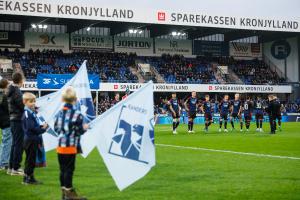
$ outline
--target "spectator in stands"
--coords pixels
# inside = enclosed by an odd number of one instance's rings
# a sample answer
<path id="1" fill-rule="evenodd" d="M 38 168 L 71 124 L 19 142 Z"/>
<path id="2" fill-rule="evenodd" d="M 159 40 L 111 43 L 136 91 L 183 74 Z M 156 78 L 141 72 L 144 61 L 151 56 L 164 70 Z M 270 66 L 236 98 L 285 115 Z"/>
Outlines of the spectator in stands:
<path id="1" fill-rule="evenodd" d="M 173 83 L 217 83 L 212 69 L 209 62 L 202 58 L 192 59 L 177 55 L 173 56 L 168 55 L 164 55 L 160 58 L 154 58 L 148 59 L 152 65 L 156 67 L 159 73 L 163 75 L 166 82 Z"/>
<path id="2" fill-rule="evenodd" d="M 21 165 L 23 150 L 23 144 L 24 134 L 22 128 L 21 118 L 24 111 L 24 106 L 22 98 L 22 94 L 20 88 L 22 87 L 24 78 L 22 74 L 17 72 L 13 74 L 12 78 L 13 82 L 13 84 L 9 85 L 7 94 L 8 100 L 9 111 L 10 119 L 10 124 L 12 135 L 12 145 L 11 149 L 9 165 L 8 174 L 15 175 L 23 175 L 23 170 L 21 169 Z"/>
<path id="3" fill-rule="evenodd" d="M 0 149 L 0 170 L 7 170 L 9 165 L 9 158 L 11 147 L 12 139 L 10 126 L 9 113 L 7 95 L 6 97 L 7 89 L 9 84 L 8 80 L 4 79 L 1 79 L 0 82 L 0 127 L 2 131 L 2 141 Z"/>
<path id="4" fill-rule="evenodd" d="M 6 49 L 0 53 L 0 54 L 14 60 L 13 63 L 19 63 L 22 67 L 24 75 L 29 79 L 36 79 L 37 73 L 56 73 L 60 74 L 69 73 L 75 73 L 78 69 L 84 60 L 88 60 L 87 67 L 89 73 L 99 74 L 102 81 L 106 82 L 138 82 L 137 76 L 132 73 L 131 69 L 136 67 L 134 62 L 138 59 L 142 59 L 134 54 L 118 53 L 107 53 L 92 51 L 75 51 L 69 54 L 65 54 L 60 50 L 38 50 L 34 51 L 30 50 L 27 53 L 21 52 L 17 49 L 13 52 Z M 277 73 L 271 70 L 269 66 L 262 61 L 257 59 L 253 60 L 236 60 L 232 57 L 206 57 L 188 58 L 178 55 L 163 55 L 160 57 L 149 57 L 141 58 L 155 67 L 167 83 L 194 83 L 198 84 L 205 83 L 217 83 L 222 80 L 215 78 L 216 67 L 212 64 L 217 63 L 220 65 L 228 65 L 245 84 L 278 84 L 284 82 L 284 78 L 279 77 Z M 229 78 L 224 76 L 224 81 L 231 81 Z"/>
<path id="5" fill-rule="evenodd" d="M 114 99 L 111 104 L 111 106 L 116 105 L 119 101 L 120 103 L 120 94 L 118 93 L 116 93 L 114 97 Z"/>
<path id="6" fill-rule="evenodd" d="M 36 74 L 41 73 L 56 73 L 60 74 L 67 73 L 75 73 L 78 69 L 84 60 L 88 60 L 87 67 L 89 73 L 99 74 L 102 80 L 102 81 L 117 82 L 137 82 L 137 76 L 133 75 L 130 70 L 130 67 L 135 67 L 135 63 L 136 55 L 132 54 L 116 53 L 90 52 L 84 51 L 80 51 L 74 52 L 70 54 L 65 54 L 60 50 L 43 50 L 41 53 L 38 49 L 35 52 L 31 50 L 27 53 L 20 53 L 19 51 L 11 52 L 5 50 L 4 52 L 0 52 L 0 54 L 12 59 L 14 63 L 20 63 L 22 67 L 25 76 L 29 79 L 36 79 Z M 31 70 L 35 69 L 35 71 Z"/>
<path id="7" fill-rule="evenodd" d="M 285 80 L 277 75 L 276 72 L 271 71 L 271 70 L 264 62 L 260 60 L 255 59 L 253 60 L 235 60 L 233 63 L 233 60 L 228 64 L 237 75 L 247 84 L 278 84 L 284 82 Z"/>
<path id="8" fill-rule="evenodd" d="M 110 102 L 109 97 L 105 97 L 105 98 L 100 99 L 98 105 L 98 113 L 101 114 L 105 112 L 107 110 L 112 106 L 111 101 Z"/>

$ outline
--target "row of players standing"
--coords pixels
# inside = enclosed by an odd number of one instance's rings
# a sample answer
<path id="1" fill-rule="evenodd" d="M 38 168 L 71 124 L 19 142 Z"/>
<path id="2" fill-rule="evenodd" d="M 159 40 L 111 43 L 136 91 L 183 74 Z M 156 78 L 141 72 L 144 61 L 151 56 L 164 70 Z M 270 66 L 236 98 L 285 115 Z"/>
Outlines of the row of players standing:
<path id="1" fill-rule="evenodd" d="M 258 96 L 256 100 L 252 101 L 250 97 L 247 97 L 245 101 L 240 100 L 240 94 L 235 94 L 234 100 L 230 101 L 229 99 L 229 95 L 226 94 L 221 102 L 220 102 L 218 107 L 220 115 L 219 126 L 219 132 L 223 131 L 222 130 L 222 126 L 224 125 L 224 132 L 228 132 L 227 126 L 228 120 L 228 116 L 230 116 L 230 122 L 233 130 L 235 130 L 235 125 L 234 123 L 237 119 L 240 123 L 240 130 L 242 133 L 244 124 L 245 122 L 246 131 L 248 132 L 250 127 L 250 123 L 252 119 L 253 110 L 255 111 L 256 127 L 256 131 L 263 132 L 262 126 L 263 122 L 264 112 L 266 111 L 269 116 L 270 125 L 271 129 L 271 133 L 274 134 L 276 129 L 276 118 L 278 121 L 278 126 L 281 131 L 281 110 L 282 106 L 278 98 L 274 95 L 269 95 L 267 104 Z M 209 95 L 205 95 L 204 100 L 198 99 L 196 92 L 192 92 L 191 96 L 186 99 L 184 106 L 188 114 L 188 133 L 194 133 L 193 125 L 199 108 L 201 109 L 202 113 L 204 113 L 205 123 L 205 131 L 207 132 L 209 127 L 213 122 L 213 118 L 212 105 Z M 172 114 L 173 120 L 173 134 L 177 134 L 177 128 L 180 122 L 181 109 L 179 101 L 176 95 L 176 93 L 172 93 L 172 97 L 168 102 L 169 108 Z"/>

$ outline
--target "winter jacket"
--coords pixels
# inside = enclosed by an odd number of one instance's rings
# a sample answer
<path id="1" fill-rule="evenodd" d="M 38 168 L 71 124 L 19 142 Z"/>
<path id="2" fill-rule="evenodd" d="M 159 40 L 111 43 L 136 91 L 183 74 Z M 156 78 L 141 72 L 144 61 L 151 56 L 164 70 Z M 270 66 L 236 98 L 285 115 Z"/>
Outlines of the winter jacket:
<path id="1" fill-rule="evenodd" d="M 10 120 L 13 121 L 20 121 L 22 117 L 24 110 L 24 106 L 23 102 L 22 95 L 20 88 L 14 85 L 10 85 L 8 88 L 8 92 L 7 93 L 9 110 Z"/>

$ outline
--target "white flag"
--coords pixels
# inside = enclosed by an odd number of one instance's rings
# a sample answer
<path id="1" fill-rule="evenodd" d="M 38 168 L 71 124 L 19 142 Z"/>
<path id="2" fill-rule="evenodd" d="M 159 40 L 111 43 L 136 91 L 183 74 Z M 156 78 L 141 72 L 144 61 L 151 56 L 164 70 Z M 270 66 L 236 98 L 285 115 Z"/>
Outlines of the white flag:
<path id="1" fill-rule="evenodd" d="M 45 151 L 49 151 L 54 149 L 58 146 L 57 134 L 54 130 L 54 126 L 55 116 L 63 106 L 62 97 L 62 91 L 67 87 L 71 86 L 75 89 L 78 101 L 77 105 L 83 115 L 86 122 L 87 123 L 95 118 L 95 112 L 92 100 L 92 97 L 88 77 L 86 66 L 86 61 L 84 61 L 80 68 L 74 77 L 69 81 L 59 90 L 37 99 L 38 115 L 41 121 L 45 121 L 48 123 L 50 128 L 43 136 Z M 80 143 L 83 145 L 90 145 L 85 143 Z"/>
<path id="2" fill-rule="evenodd" d="M 94 141 L 103 159 L 119 190 L 123 190 L 124 189 L 147 174 L 155 164 L 154 126 L 153 93 L 153 83 L 151 81 L 119 103 L 91 122 L 91 128 L 82 138 L 90 141 L 90 142 Z"/>

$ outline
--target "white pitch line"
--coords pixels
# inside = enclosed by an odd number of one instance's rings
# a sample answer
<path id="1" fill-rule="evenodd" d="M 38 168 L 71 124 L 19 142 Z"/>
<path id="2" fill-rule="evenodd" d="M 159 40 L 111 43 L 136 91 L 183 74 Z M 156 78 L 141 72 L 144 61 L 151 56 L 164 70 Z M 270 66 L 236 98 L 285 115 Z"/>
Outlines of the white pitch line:
<path id="1" fill-rule="evenodd" d="M 246 155 L 260 157 L 267 157 L 272 158 L 287 159 L 296 160 L 300 160 L 300 157 L 283 156 L 275 155 L 266 154 L 262 154 L 247 152 L 239 152 L 227 150 L 211 149 L 207 148 L 195 147 L 181 146 L 165 144 L 155 144 L 158 146 L 166 147 L 170 147 L 184 149 L 198 150 L 203 151 L 219 152 L 224 153 L 228 153 L 242 155 Z"/>

